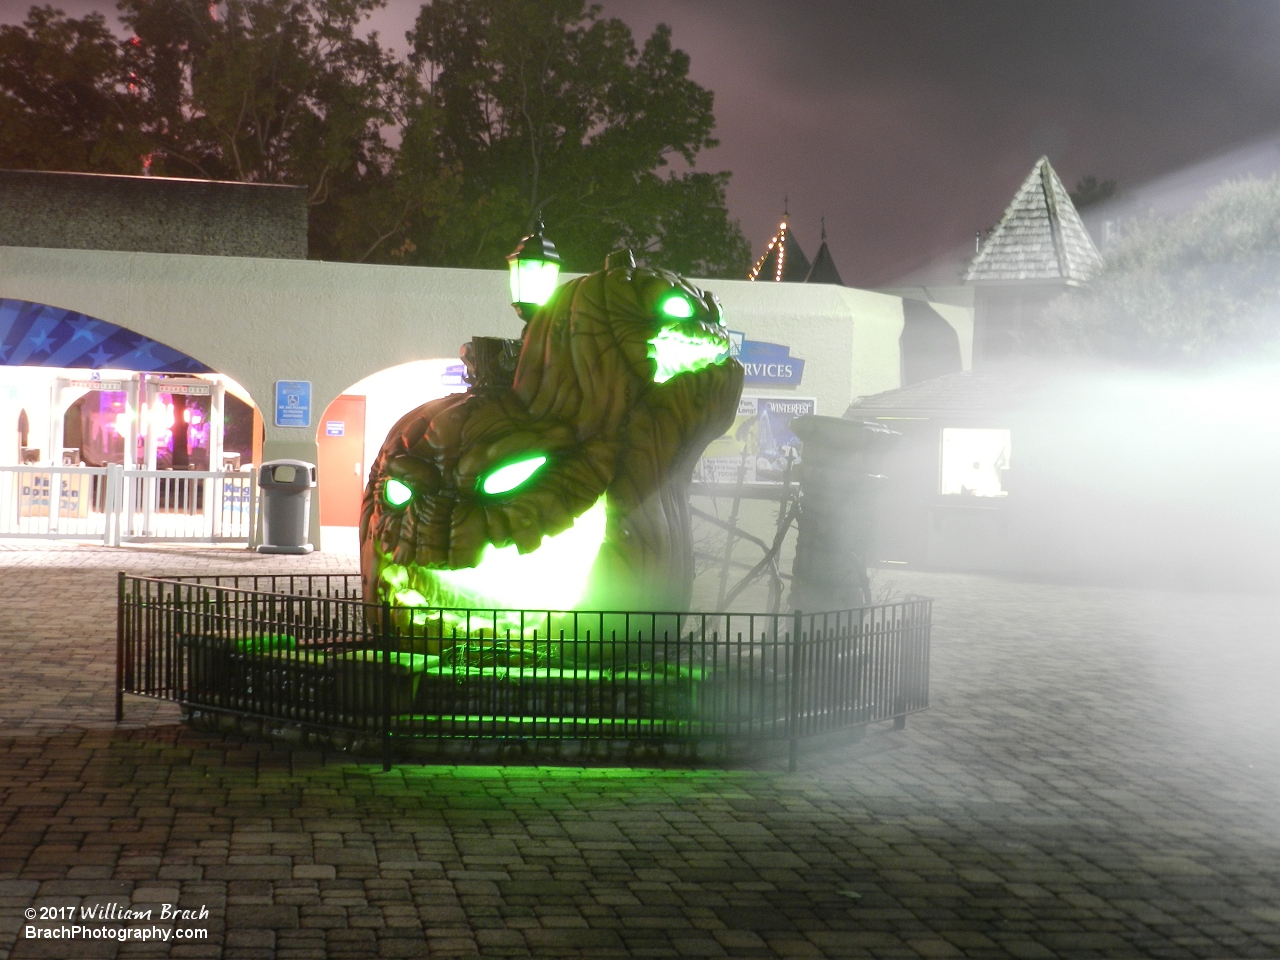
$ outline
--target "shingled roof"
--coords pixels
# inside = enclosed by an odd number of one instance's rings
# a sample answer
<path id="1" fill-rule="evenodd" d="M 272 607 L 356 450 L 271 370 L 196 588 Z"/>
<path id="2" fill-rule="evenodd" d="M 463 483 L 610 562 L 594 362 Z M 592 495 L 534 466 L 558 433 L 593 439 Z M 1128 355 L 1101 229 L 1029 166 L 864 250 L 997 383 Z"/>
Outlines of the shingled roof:
<path id="1" fill-rule="evenodd" d="M 1102 265 L 1102 258 L 1084 226 L 1066 189 L 1046 157 L 1042 157 L 1036 164 L 966 273 L 965 281 L 977 283 L 999 281 L 1036 280 L 1076 282 L 1086 282 Z"/>
<path id="2" fill-rule="evenodd" d="M 1054 376 L 1038 368 L 1016 368 L 955 373 L 920 382 L 910 386 L 854 399 L 844 414 L 845 419 L 868 420 L 879 417 L 900 418 L 925 418 L 1000 413 L 1019 409 L 1054 380 Z"/>

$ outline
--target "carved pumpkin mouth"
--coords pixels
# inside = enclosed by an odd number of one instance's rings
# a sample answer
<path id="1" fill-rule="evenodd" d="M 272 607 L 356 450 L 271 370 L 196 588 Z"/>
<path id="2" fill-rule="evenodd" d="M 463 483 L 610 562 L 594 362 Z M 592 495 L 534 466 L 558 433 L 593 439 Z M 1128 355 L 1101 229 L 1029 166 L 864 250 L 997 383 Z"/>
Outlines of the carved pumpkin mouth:
<path id="1" fill-rule="evenodd" d="M 729 348 L 729 341 L 722 328 L 698 320 L 665 325 L 649 341 L 649 357 L 655 361 L 654 383 L 663 383 L 681 373 L 695 372 L 721 360 L 726 356 Z"/>
<path id="2" fill-rule="evenodd" d="M 488 544 L 477 567 L 454 569 L 437 569 L 414 564 L 402 565 L 380 552 L 379 576 L 388 599 L 397 606 L 502 610 L 572 610 L 586 594 L 589 576 L 605 537 L 606 524 L 605 497 L 601 497 L 594 505 L 577 517 L 572 525 L 558 534 L 544 536 L 540 547 L 523 555 L 514 544 L 503 547 Z"/>

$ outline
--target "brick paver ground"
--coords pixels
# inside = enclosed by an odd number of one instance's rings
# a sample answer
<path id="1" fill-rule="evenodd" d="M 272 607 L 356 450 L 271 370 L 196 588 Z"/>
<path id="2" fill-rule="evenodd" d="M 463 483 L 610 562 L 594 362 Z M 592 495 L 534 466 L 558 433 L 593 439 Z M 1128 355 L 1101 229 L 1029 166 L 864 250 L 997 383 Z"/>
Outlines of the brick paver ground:
<path id="1" fill-rule="evenodd" d="M 797 775 L 772 767 L 733 770 L 420 767 L 381 768 L 184 730 L 171 712 L 132 700 L 125 728 L 111 724 L 114 571 L 351 569 L 351 557 L 327 554 L 289 561 L 224 550 L 34 548 L 0 545 L 0 956 L 278 958 L 460 956 L 513 957 L 1280 957 L 1280 633 L 1273 599 L 1038 584 L 969 575 L 894 574 L 899 587 L 936 596 L 932 707 L 899 732 L 880 726 L 856 743 L 805 756 Z M 81 940 L 46 945 L 25 937 L 25 910 L 110 903 L 207 909 L 209 916 L 178 925 L 209 931 L 205 942 L 113 945 Z"/>

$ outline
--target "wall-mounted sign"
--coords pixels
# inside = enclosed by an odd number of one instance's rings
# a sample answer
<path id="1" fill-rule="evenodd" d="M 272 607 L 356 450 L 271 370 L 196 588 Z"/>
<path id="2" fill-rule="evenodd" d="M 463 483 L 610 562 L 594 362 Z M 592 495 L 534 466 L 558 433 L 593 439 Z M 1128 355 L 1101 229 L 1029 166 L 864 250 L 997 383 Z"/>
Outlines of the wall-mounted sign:
<path id="1" fill-rule="evenodd" d="M 345 433 L 345 421 L 326 421 L 325 428 L 325 435 L 329 437 L 342 437 Z"/>
<path id="2" fill-rule="evenodd" d="M 785 477 L 789 455 L 791 460 L 793 482 L 799 479 L 794 469 L 800 461 L 800 442 L 788 425 L 793 417 L 816 413 L 816 398 L 784 398 L 744 396 L 740 399 L 736 417 L 728 432 L 707 446 L 693 479 L 706 483 L 735 484 L 741 467 L 745 483 L 780 483 Z"/>
<path id="3" fill-rule="evenodd" d="M 179 395 L 210 396 L 212 392 L 211 384 L 204 382 L 175 382 L 168 380 L 159 380 L 154 382 L 158 393 L 173 395 Z"/>
<path id="4" fill-rule="evenodd" d="M 285 427 L 310 427 L 311 393 L 311 383 L 307 381 L 276 381 L 276 400 L 275 425 Z"/>
<path id="5" fill-rule="evenodd" d="M 730 356 L 735 357 L 743 365 L 745 373 L 744 382 L 749 385 L 797 386 L 801 383 L 805 363 L 803 359 L 790 357 L 789 346 L 748 340 L 742 332 L 730 330 L 729 334 L 730 340 Z"/>

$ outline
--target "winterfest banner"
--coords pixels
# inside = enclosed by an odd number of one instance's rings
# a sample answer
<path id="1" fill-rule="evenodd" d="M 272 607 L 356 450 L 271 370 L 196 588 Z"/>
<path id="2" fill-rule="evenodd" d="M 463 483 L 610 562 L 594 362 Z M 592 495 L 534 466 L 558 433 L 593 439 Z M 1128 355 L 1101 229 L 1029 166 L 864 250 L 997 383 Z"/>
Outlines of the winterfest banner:
<path id="1" fill-rule="evenodd" d="M 743 396 L 740 401 L 734 423 L 726 433 L 708 446 L 695 472 L 695 481 L 707 483 L 735 484 L 741 466 L 745 483 L 780 483 L 784 478 L 790 456 L 793 470 L 800 461 L 800 441 L 790 429 L 790 421 L 795 417 L 816 413 L 816 398 L 787 398 Z M 792 481 L 799 479 L 793 472 Z"/>

